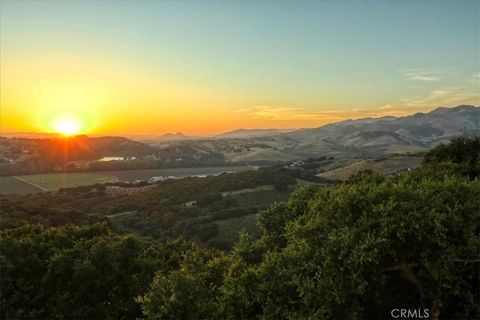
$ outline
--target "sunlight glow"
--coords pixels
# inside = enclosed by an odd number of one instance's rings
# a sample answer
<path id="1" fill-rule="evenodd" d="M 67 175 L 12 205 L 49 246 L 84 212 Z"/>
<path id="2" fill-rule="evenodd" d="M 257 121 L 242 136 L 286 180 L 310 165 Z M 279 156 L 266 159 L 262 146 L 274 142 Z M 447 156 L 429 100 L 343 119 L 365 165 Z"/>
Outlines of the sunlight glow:
<path id="1" fill-rule="evenodd" d="M 80 120 L 74 117 L 62 117 L 55 119 L 52 126 L 54 131 L 60 134 L 67 136 L 69 136 L 77 134 L 81 132 L 83 126 Z"/>

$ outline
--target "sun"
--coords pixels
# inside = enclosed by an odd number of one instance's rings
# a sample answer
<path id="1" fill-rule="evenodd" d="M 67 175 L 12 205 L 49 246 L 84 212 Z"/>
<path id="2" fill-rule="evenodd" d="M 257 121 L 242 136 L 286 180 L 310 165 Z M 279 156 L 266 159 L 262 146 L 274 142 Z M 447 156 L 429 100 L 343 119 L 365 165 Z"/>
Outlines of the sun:
<path id="1" fill-rule="evenodd" d="M 55 132 L 65 136 L 70 136 L 78 134 L 82 131 L 83 125 L 81 121 L 77 118 L 69 116 L 70 117 L 60 117 L 54 120 L 52 125 L 53 129 Z"/>

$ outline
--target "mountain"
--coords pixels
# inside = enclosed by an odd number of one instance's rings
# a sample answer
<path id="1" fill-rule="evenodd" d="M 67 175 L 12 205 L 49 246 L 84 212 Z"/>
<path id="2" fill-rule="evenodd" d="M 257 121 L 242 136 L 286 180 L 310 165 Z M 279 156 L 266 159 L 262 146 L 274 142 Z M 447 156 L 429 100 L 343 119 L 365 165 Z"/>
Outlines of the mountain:
<path id="1" fill-rule="evenodd" d="M 33 139 L 0 137 L 0 175 L 47 172 L 59 167 L 63 169 L 65 161 L 74 161 L 81 160 L 92 161 L 105 157 L 136 157 L 135 163 L 94 164 L 96 169 L 118 170 L 127 168 L 134 169 L 142 168 L 204 166 L 245 163 L 259 165 L 277 163 L 313 157 L 332 157 L 336 159 L 367 158 L 397 153 L 415 153 L 424 151 L 440 143 L 447 142 L 453 137 L 464 134 L 471 135 L 480 135 L 480 106 L 463 105 L 451 108 L 438 108 L 428 113 L 419 113 L 402 117 L 388 117 L 347 120 L 314 128 L 294 130 L 268 129 L 239 129 L 210 138 L 188 137 L 179 132 L 166 134 L 160 137 L 136 141 L 121 137 L 85 137 Z"/>
<path id="2" fill-rule="evenodd" d="M 167 133 L 160 136 L 155 139 L 160 140 L 166 141 L 169 140 L 182 140 L 189 139 L 189 137 L 185 135 L 180 132 L 176 132 L 178 133 Z"/>
<path id="3" fill-rule="evenodd" d="M 225 139 L 223 138 L 236 139 L 245 139 L 259 137 L 263 137 L 272 136 L 292 131 L 294 129 L 237 129 L 232 131 L 226 132 L 216 136 L 216 138 L 220 138 Z"/>
<path id="4" fill-rule="evenodd" d="M 438 108 L 428 113 L 417 113 L 409 116 L 399 117 L 388 116 L 379 118 L 369 118 L 343 121 L 325 125 L 321 127 L 295 130 L 265 129 L 240 129 L 224 133 L 215 137 L 195 140 L 167 141 L 169 142 L 151 144 L 162 148 L 166 147 L 184 150 L 182 158 L 190 154 L 190 150 L 199 154 L 222 155 L 227 163 L 237 163 L 246 162 L 252 164 L 263 164 L 326 156 L 338 159 L 374 157 L 397 153 L 415 153 L 424 151 L 440 143 L 449 141 L 452 137 L 463 134 L 480 134 L 479 120 L 480 116 L 480 107 L 463 105 L 451 108 Z"/>
<path id="5" fill-rule="evenodd" d="M 480 134 L 480 107 L 468 105 L 463 105 L 451 108 L 445 108 L 441 107 L 427 113 L 417 113 L 413 115 L 401 117 L 394 117 L 372 118 L 353 120 L 348 120 L 327 125 L 317 128 L 296 130 L 285 135 L 298 142 L 293 151 L 300 155 L 314 153 L 318 150 L 328 152 L 328 148 L 334 153 L 340 154 L 348 152 L 354 155 L 379 155 L 393 153 L 400 153 L 420 151 L 449 140 L 455 136 L 463 134 Z"/>
<path id="6" fill-rule="evenodd" d="M 40 139 L 57 138 L 62 136 L 61 134 L 53 133 L 47 133 L 27 132 L 14 132 L 10 133 L 1 133 L 0 135 L 1 137 L 10 138 L 16 138 L 35 139 Z"/>

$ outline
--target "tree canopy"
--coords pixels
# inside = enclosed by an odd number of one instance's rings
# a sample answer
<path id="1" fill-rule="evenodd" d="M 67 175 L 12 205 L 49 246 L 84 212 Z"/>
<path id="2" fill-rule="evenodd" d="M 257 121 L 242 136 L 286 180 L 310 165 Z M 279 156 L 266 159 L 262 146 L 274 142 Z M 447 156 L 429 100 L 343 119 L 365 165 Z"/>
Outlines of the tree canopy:
<path id="1" fill-rule="evenodd" d="M 104 224 L 85 226 L 46 227 L 31 225 L 1 231 L 1 316 L 7 319 L 55 318 L 98 319 L 128 319 L 145 317 L 150 319 L 386 319 L 393 308 L 428 309 L 432 319 L 480 319 L 480 238 L 480 183 L 478 167 L 478 139 L 458 138 L 449 145 L 441 145 L 428 152 L 421 168 L 387 178 L 370 171 L 362 172 L 333 187 L 305 186 L 296 190 L 286 202 L 279 202 L 258 213 L 258 223 L 262 233 L 258 239 L 244 232 L 230 253 L 199 248 L 187 241 L 179 240 L 162 243 L 132 235 L 116 235 Z"/>

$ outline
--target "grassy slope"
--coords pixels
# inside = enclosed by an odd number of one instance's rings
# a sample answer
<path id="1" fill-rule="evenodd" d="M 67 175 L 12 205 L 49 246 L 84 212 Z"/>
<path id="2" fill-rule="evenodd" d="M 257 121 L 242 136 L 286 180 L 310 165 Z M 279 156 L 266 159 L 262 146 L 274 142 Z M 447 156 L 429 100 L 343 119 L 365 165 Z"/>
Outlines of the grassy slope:
<path id="1" fill-rule="evenodd" d="M 317 175 L 318 177 L 334 180 L 342 180 L 360 171 L 370 169 L 385 175 L 393 173 L 399 170 L 402 170 L 408 168 L 417 168 L 420 164 L 421 160 L 421 156 L 413 156 L 400 155 L 396 156 L 392 156 L 384 158 L 358 160 L 349 163 L 347 162 L 345 166 L 323 172 Z"/>
<path id="2" fill-rule="evenodd" d="M 276 150 L 271 148 L 263 148 L 253 147 L 249 150 L 245 150 L 238 152 L 229 152 L 224 154 L 225 160 L 228 162 L 239 162 L 258 161 L 262 160 L 269 161 L 289 161 L 299 159 L 298 155 L 288 153 L 288 152 Z"/>

